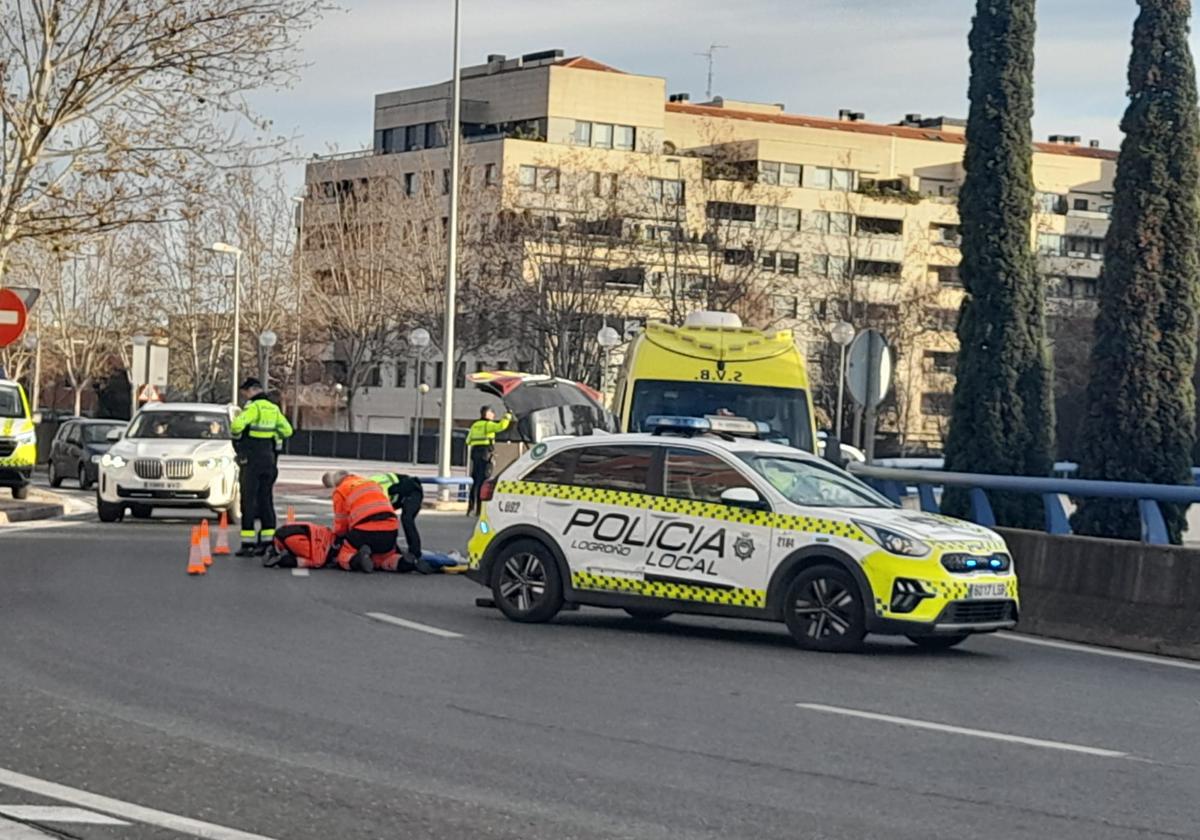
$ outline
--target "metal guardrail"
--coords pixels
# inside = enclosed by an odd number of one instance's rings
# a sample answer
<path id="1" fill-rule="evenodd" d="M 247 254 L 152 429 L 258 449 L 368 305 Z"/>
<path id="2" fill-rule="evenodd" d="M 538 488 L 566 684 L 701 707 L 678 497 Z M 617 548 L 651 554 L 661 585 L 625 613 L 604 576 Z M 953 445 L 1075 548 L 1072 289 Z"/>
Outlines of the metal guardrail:
<path id="1" fill-rule="evenodd" d="M 456 501 L 463 502 L 469 501 L 469 494 L 473 481 L 470 477 L 448 477 L 427 476 L 419 478 L 420 483 L 428 487 L 434 487 L 434 495 L 440 495 L 442 488 L 452 488 L 456 495 Z"/>
<path id="2" fill-rule="evenodd" d="M 909 492 L 909 487 L 915 487 L 921 510 L 936 513 L 941 510 L 933 492 L 936 487 L 958 487 L 968 490 L 971 508 L 970 519 L 976 523 L 990 528 L 997 523 L 987 495 L 989 491 L 1033 493 L 1041 496 L 1045 513 L 1045 531 L 1051 534 L 1068 535 L 1072 533 L 1061 496 L 1136 500 L 1141 521 L 1141 537 L 1143 544 L 1168 545 L 1170 541 L 1159 503 L 1185 504 L 1200 503 L 1200 487 L 1195 486 L 1103 481 L 1067 478 L 1047 478 L 944 472 L 927 469 L 905 469 L 852 463 L 847 469 L 865 480 L 898 505 Z"/>

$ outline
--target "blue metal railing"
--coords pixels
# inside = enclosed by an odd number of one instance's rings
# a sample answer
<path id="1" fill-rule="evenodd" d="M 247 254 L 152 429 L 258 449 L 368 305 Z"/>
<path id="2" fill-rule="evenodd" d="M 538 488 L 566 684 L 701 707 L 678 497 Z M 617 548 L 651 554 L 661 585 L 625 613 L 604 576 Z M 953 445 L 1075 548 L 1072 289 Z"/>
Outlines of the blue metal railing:
<path id="1" fill-rule="evenodd" d="M 989 491 L 999 491 L 1037 494 L 1041 496 L 1045 513 L 1045 528 L 1048 534 L 1072 534 L 1061 496 L 1133 500 L 1137 502 L 1141 523 L 1141 542 L 1156 545 L 1170 544 L 1169 538 L 1159 503 L 1187 504 L 1200 503 L 1200 486 L 1101 481 L 1067 478 L 1046 478 L 943 472 L 929 469 L 907 469 L 851 463 L 848 470 L 869 483 L 898 505 L 915 487 L 921 510 L 938 513 L 940 508 L 934 492 L 937 487 L 958 487 L 968 490 L 971 508 L 970 518 L 978 524 L 990 527 L 995 525 L 995 517 L 987 495 Z"/>
<path id="2" fill-rule="evenodd" d="M 418 479 L 426 489 L 433 487 L 435 497 L 439 496 L 443 488 L 449 488 L 454 492 L 457 502 L 468 502 L 470 489 L 473 482 L 470 477 L 458 476 L 451 477 L 423 476 Z"/>

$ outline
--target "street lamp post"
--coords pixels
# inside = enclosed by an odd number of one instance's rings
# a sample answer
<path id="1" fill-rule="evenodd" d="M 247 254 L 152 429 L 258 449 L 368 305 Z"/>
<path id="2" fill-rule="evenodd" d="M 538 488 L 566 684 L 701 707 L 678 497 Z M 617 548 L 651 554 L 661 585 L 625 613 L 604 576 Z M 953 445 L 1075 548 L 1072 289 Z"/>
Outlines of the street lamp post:
<path id="1" fill-rule="evenodd" d="M 450 182 L 449 186 L 447 270 L 443 353 L 445 368 L 440 436 L 439 475 L 445 479 L 451 475 L 453 416 L 453 391 L 456 379 L 455 338 L 458 213 L 459 173 L 459 158 L 461 135 L 460 20 L 460 0 L 454 0 L 453 28 L 452 97 L 450 120 L 449 155 Z"/>
<path id="2" fill-rule="evenodd" d="M 298 204 L 297 235 L 295 277 L 295 328 L 296 332 L 295 343 L 295 366 L 293 380 L 293 391 L 291 424 L 296 429 L 299 425 L 299 411 L 301 380 L 301 319 L 301 300 L 304 265 L 304 196 L 293 196 L 291 200 Z"/>
<path id="3" fill-rule="evenodd" d="M 416 464 L 419 457 L 419 441 L 423 427 L 423 396 L 429 391 L 429 387 L 424 381 L 423 356 L 425 348 L 429 346 L 431 339 L 430 333 L 424 328 L 418 327 L 410 332 L 408 339 L 409 345 L 417 350 L 417 359 L 414 379 L 417 390 L 416 411 L 411 438 L 412 463 Z"/>
<path id="4" fill-rule="evenodd" d="M 597 333 L 597 342 L 602 349 L 603 355 L 603 368 L 601 372 L 601 391 L 607 399 L 611 352 L 620 342 L 621 338 L 617 331 L 608 325 L 604 325 Z"/>
<path id="5" fill-rule="evenodd" d="M 340 382 L 334 384 L 334 432 L 339 431 L 340 422 L 339 413 L 342 393 L 344 389 L 344 385 Z"/>
<path id="6" fill-rule="evenodd" d="M 258 337 L 259 344 L 261 349 L 262 359 L 260 371 L 264 390 L 270 392 L 270 357 L 272 348 L 277 344 L 278 338 L 276 334 L 270 330 L 264 330 Z"/>
<path id="7" fill-rule="evenodd" d="M 40 340 L 40 324 L 37 324 L 34 332 L 30 332 L 25 335 L 24 344 L 26 349 L 34 351 L 34 359 L 31 400 L 31 411 L 37 411 L 39 407 L 40 391 L 42 347 Z"/>
<path id="8" fill-rule="evenodd" d="M 843 412 L 846 366 L 846 354 L 848 345 L 852 342 L 855 336 L 855 329 L 852 324 L 845 321 L 839 321 L 831 330 L 831 336 L 840 348 L 840 356 L 838 382 L 838 392 L 836 409 L 835 434 L 840 440 L 843 430 Z"/>
<path id="9" fill-rule="evenodd" d="M 210 251 L 222 254 L 231 254 L 235 257 L 234 292 L 234 318 L 232 348 L 232 367 L 231 404 L 237 405 L 238 399 L 240 351 L 241 290 L 240 285 L 240 260 L 243 253 L 241 249 L 223 242 L 216 242 L 209 246 Z"/>

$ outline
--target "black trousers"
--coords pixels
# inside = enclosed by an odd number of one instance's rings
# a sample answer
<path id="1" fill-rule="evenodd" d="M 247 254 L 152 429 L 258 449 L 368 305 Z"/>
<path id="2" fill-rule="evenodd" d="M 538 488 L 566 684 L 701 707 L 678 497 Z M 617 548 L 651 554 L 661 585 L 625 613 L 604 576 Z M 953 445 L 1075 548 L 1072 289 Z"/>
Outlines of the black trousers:
<path id="1" fill-rule="evenodd" d="M 422 551 L 421 540 L 415 521 L 421 509 L 423 499 L 422 495 L 413 494 L 402 498 L 398 509 L 400 516 L 400 523 L 404 533 L 408 553 L 419 559 Z"/>
<path id="2" fill-rule="evenodd" d="M 472 480 L 469 498 L 468 511 L 479 512 L 481 505 L 480 498 L 481 484 L 489 478 L 492 472 L 492 452 L 491 447 L 477 446 L 470 449 L 470 476 Z"/>
<path id="3" fill-rule="evenodd" d="M 269 539 L 274 533 L 277 523 L 273 492 L 278 473 L 273 454 L 269 451 L 265 456 L 254 453 L 241 467 L 240 479 L 241 501 L 241 533 L 243 538 L 258 536 L 261 539 Z M 259 530 L 254 526 L 257 519 L 259 526 Z"/>
<path id="4" fill-rule="evenodd" d="M 397 531 L 393 530 L 382 530 L 384 531 L 351 529 L 346 536 L 346 542 L 357 550 L 365 545 L 368 546 L 373 554 L 386 554 L 396 549 Z"/>

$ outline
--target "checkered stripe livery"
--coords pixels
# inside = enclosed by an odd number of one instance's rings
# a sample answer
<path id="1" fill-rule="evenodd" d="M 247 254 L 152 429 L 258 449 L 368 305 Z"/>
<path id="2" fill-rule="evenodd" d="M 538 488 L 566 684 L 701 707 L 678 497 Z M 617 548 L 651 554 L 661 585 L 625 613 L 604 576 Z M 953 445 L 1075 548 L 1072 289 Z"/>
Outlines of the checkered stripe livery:
<path id="1" fill-rule="evenodd" d="M 572 575 L 572 586 L 576 589 L 634 594 L 647 597 L 759 608 L 766 607 L 766 594 L 765 590 L 741 589 L 720 589 L 669 582 L 645 580 L 575 571 Z"/>
<path id="2" fill-rule="evenodd" d="M 1008 553 L 1007 545 L 1001 540 L 986 538 L 971 540 L 936 540 L 936 546 L 944 552 L 959 552 L 973 554 L 988 554 L 997 552 Z"/>
<path id="3" fill-rule="evenodd" d="M 854 523 L 804 516 L 796 516 L 760 511 L 756 511 L 705 502 L 577 486 L 515 481 L 499 481 L 496 486 L 497 493 L 550 498 L 656 511 L 755 526 L 769 527 L 805 533 L 823 534 L 866 543 L 872 542 Z"/>

